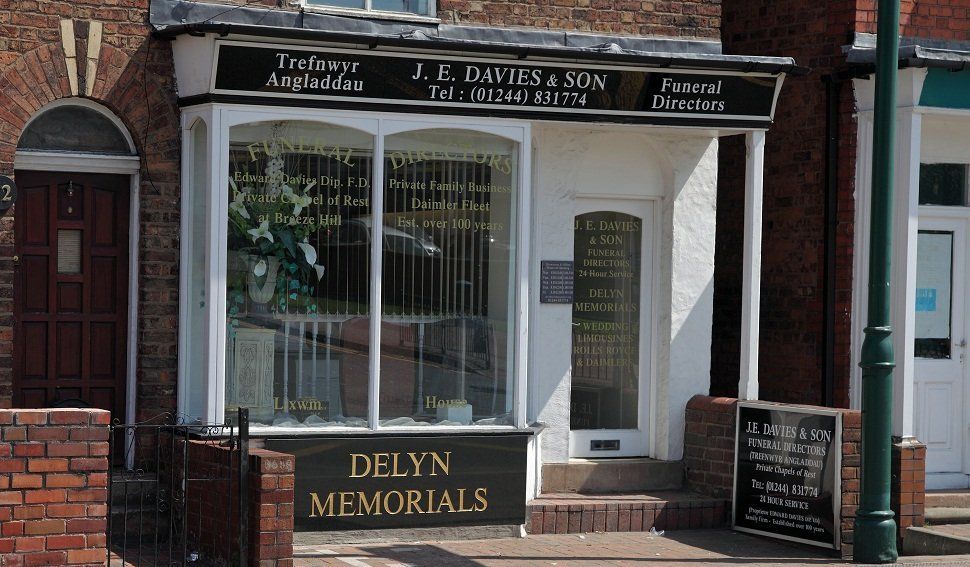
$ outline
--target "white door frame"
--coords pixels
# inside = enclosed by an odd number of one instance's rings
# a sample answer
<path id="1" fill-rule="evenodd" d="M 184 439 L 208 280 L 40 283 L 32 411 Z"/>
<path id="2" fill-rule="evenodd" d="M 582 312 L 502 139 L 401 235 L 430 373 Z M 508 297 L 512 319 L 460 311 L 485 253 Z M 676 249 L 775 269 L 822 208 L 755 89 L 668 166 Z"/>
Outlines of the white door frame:
<path id="1" fill-rule="evenodd" d="M 640 261 L 641 267 L 640 312 L 638 414 L 638 429 L 621 430 L 605 429 L 569 430 L 569 458 L 605 458 L 646 456 L 650 450 L 650 429 L 652 390 L 654 383 L 655 356 L 654 342 L 655 280 L 657 276 L 655 247 L 658 207 L 655 199 L 589 195 L 577 195 L 574 217 L 587 213 L 599 211 L 614 211 L 636 216 L 642 220 Z M 590 450 L 590 443 L 595 439 L 617 439 L 621 442 L 619 450 Z"/>

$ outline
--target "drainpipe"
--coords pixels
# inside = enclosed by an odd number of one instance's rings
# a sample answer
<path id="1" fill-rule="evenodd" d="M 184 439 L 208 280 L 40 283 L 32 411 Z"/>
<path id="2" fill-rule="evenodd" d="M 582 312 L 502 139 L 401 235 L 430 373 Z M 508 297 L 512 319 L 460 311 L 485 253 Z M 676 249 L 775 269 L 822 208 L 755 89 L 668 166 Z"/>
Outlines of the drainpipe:
<path id="1" fill-rule="evenodd" d="M 823 342 L 822 355 L 823 381 L 822 385 L 823 405 L 827 407 L 834 407 L 835 377 L 835 337 L 836 305 L 836 245 L 838 221 L 838 183 L 840 128 L 839 107 L 842 79 L 832 75 L 822 77 L 826 87 L 826 126 L 824 231 L 823 284 Z"/>

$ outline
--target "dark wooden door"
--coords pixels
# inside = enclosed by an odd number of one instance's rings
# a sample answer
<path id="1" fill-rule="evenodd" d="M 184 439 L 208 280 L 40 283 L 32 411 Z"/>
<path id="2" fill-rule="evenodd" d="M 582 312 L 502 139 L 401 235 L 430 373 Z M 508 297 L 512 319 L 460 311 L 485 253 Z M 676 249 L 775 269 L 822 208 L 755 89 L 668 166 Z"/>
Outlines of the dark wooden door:
<path id="1" fill-rule="evenodd" d="M 129 214 L 129 180 L 127 176 L 18 171 L 16 176 L 19 192 L 15 221 L 15 277 L 14 300 L 14 407 L 88 406 L 109 410 L 114 418 L 124 419 L 127 345 Z"/>

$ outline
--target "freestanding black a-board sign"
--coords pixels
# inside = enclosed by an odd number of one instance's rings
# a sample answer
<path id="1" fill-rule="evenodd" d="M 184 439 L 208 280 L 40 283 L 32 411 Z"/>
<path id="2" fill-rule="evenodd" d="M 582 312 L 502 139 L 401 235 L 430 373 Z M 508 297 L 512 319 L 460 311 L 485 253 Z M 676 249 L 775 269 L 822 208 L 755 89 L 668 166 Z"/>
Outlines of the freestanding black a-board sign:
<path id="1" fill-rule="evenodd" d="M 841 461 L 842 415 L 836 410 L 756 402 L 739 402 L 738 407 L 735 458 L 735 481 L 733 505 L 733 529 L 824 547 L 840 549 Z"/>

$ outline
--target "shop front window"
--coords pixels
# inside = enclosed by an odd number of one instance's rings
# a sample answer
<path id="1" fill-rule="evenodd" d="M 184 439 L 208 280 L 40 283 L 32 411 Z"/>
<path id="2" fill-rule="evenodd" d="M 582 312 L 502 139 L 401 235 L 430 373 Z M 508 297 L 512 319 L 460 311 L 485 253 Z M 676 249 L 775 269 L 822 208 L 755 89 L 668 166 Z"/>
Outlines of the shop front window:
<path id="1" fill-rule="evenodd" d="M 369 293 L 370 252 L 366 230 L 370 223 L 372 136 L 350 129 L 309 122 L 285 121 L 242 125 L 231 128 L 228 185 L 228 212 L 226 414 L 241 406 L 250 407 L 250 419 L 256 423 L 281 426 L 363 426 L 367 424 Z"/>
<path id="2" fill-rule="evenodd" d="M 380 418 L 386 424 L 407 426 L 440 423 L 455 425 L 512 424 L 511 354 L 514 256 L 516 144 L 498 137 L 450 130 L 430 130 L 391 136 L 385 140 L 384 173 L 382 334 Z"/>
<path id="3" fill-rule="evenodd" d="M 229 156 L 226 182 L 225 363 L 222 384 L 225 416 L 232 416 L 238 407 L 249 408 L 251 423 L 284 428 L 398 426 L 513 425 L 515 392 L 512 366 L 516 307 L 516 214 L 519 144 L 499 136 L 455 129 L 435 129 L 389 135 L 381 139 L 360 130 L 318 122 L 285 120 L 247 123 L 229 128 Z M 383 161 L 375 163 L 375 148 L 383 145 Z M 371 310 L 373 298 L 379 298 L 379 314 Z M 374 172 L 383 171 L 382 182 L 374 183 Z M 193 264 L 194 279 L 205 270 Z M 198 401 L 188 400 L 185 407 L 198 407 Z"/>

